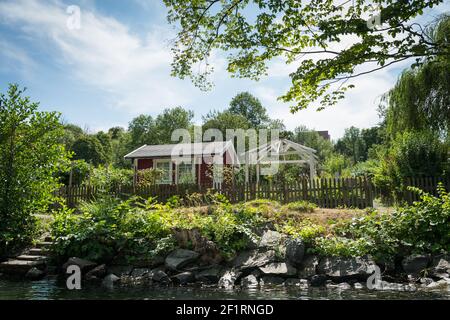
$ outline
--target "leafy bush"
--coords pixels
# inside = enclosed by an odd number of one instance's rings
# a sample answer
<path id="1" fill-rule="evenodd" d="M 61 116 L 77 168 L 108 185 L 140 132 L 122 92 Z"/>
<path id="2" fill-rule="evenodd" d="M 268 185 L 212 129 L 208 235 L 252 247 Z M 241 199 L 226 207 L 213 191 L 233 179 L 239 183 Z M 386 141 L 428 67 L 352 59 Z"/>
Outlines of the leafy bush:
<path id="1" fill-rule="evenodd" d="M 448 163 L 448 155 L 449 147 L 440 141 L 439 137 L 436 134 L 428 132 L 404 132 L 397 135 L 389 147 L 378 149 L 379 164 L 375 171 L 373 182 L 383 193 L 386 198 L 393 194 L 395 197 L 404 190 L 404 180 L 408 177 L 419 177 L 442 176 Z"/>
<path id="2" fill-rule="evenodd" d="M 317 251 L 327 254 L 332 253 L 338 255 L 354 255 L 371 254 L 379 258 L 397 255 L 405 255 L 413 253 L 441 253 L 450 251 L 450 197 L 441 184 L 438 188 L 439 197 L 435 197 L 415 188 L 410 188 L 421 194 L 421 201 L 416 202 L 411 206 L 400 208 L 392 213 L 380 213 L 373 211 L 363 216 L 355 218 L 348 222 L 343 223 L 336 231 L 337 237 L 324 238 L 317 243 Z"/>
<path id="3" fill-rule="evenodd" d="M 24 92 L 16 85 L 10 85 L 6 95 L 0 93 L 0 259 L 20 249 L 31 242 L 36 235 L 36 218 L 31 214 L 45 212 L 54 199 L 53 191 L 60 185 L 55 175 L 68 163 L 67 158 L 68 154 L 60 142 L 64 132 L 57 112 L 38 112 L 38 103 L 31 102 L 29 98 L 23 96 Z"/>
<path id="4" fill-rule="evenodd" d="M 159 210 L 147 210 L 141 207 L 149 204 L 135 205 L 138 200 L 134 198 L 123 202 L 111 197 L 103 197 L 94 202 L 82 204 L 80 208 L 81 214 L 75 214 L 73 210 L 65 209 L 55 214 L 55 218 L 52 224 L 52 234 L 55 240 L 54 251 L 57 256 L 63 259 L 72 256 L 76 256 L 100 262 L 109 261 L 114 258 L 121 257 L 130 259 L 134 257 L 143 258 L 147 257 L 151 258 L 167 247 L 161 247 L 161 241 L 170 247 L 170 230 L 165 221 L 164 213 Z"/>
<path id="5" fill-rule="evenodd" d="M 159 169 L 151 168 L 147 169 L 139 170 L 137 172 L 137 185 L 140 187 L 151 186 L 156 184 L 157 182 L 161 177 L 163 173 L 163 171 Z"/>
<path id="6" fill-rule="evenodd" d="M 315 239 L 322 236 L 325 234 L 325 228 L 322 226 L 314 223 L 307 219 L 302 220 L 300 221 L 291 219 L 278 226 L 279 231 L 288 235 L 294 238 L 300 238 L 305 242 L 310 244 L 314 244 Z"/>
<path id="7" fill-rule="evenodd" d="M 110 190 L 116 186 L 131 186 L 133 183 L 133 170 L 129 169 L 122 169 L 116 168 L 111 165 L 107 166 L 99 166 L 95 168 L 91 171 L 89 179 L 85 179 L 83 184 L 91 185 L 98 188 L 102 190 Z"/>

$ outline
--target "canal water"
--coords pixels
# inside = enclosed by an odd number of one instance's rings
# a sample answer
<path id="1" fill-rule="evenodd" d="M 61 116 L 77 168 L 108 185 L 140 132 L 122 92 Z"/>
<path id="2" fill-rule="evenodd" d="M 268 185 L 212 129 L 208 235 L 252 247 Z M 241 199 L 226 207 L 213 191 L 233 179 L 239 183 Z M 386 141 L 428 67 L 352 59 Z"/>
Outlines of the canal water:
<path id="1" fill-rule="evenodd" d="M 0 300 L 15 299 L 40 300 L 59 299 L 188 299 L 259 299 L 301 299 L 305 300 L 316 299 L 336 300 L 345 299 L 427 299 L 441 299 L 450 300 L 450 291 L 433 291 L 399 292 L 391 291 L 353 290 L 326 289 L 322 288 L 313 288 L 306 290 L 296 288 L 278 287 L 249 290 L 232 290 L 228 291 L 216 288 L 176 287 L 122 287 L 108 288 L 92 285 L 84 287 L 80 290 L 71 291 L 66 288 L 65 282 L 54 278 L 47 278 L 40 281 L 25 281 L 0 279 Z"/>

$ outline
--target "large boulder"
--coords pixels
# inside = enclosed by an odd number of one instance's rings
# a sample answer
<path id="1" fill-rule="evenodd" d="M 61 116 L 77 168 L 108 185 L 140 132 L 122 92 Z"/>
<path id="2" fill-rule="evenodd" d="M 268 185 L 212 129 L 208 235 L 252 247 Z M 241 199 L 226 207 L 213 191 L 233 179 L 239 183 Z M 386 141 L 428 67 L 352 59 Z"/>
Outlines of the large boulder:
<path id="1" fill-rule="evenodd" d="M 292 267 L 289 263 L 279 262 L 273 262 L 275 263 L 270 263 L 264 266 L 259 268 L 260 271 L 266 275 L 277 275 L 286 277 L 290 277 L 296 275 L 297 271 L 296 268 Z"/>
<path id="2" fill-rule="evenodd" d="M 325 285 L 325 284 L 327 280 L 327 276 L 322 274 L 319 275 L 315 274 L 317 275 L 313 275 L 310 280 L 311 286 L 315 287 L 319 287 Z"/>
<path id="3" fill-rule="evenodd" d="M 242 252 L 234 259 L 233 264 L 234 267 L 241 270 L 250 268 L 254 268 L 263 266 L 271 262 L 274 262 L 276 258 L 276 252 L 273 250 L 267 250 L 261 251 L 263 250 L 256 250 L 246 251 Z"/>
<path id="4" fill-rule="evenodd" d="M 182 285 L 184 285 L 195 282 L 195 277 L 193 273 L 191 272 L 182 272 L 172 277 L 173 282 Z"/>
<path id="5" fill-rule="evenodd" d="M 221 278 L 219 279 L 218 286 L 221 288 L 228 289 L 232 289 L 234 286 L 237 280 L 241 275 L 242 273 L 239 271 L 235 269 L 232 269 L 225 271 Z"/>
<path id="6" fill-rule="evenodd" d="M 166 284 L 172 281 L 170 279 L 169 277 L 164 271 L 160 269 L 155 269 L 157 270 L 152 270 L 151 274 L 151 278 L 153 281 L 165 284 Z"/>
<path id="7" fill-rule="evenodd" d="M 319 264 L 320 260 L 318 256 L 310 255 L 312 256 L 307 256 L 303 261 L 298 269 L 299 269 L 298 276 L 301 278 L 310 278 L 315 275 L 317 274 L 317 268 Z"/>
<path id="8" fill-rule="evenodd" d="M 258 287 L 259 283 L 257 278 L 256 277 L 256 276 L 251 274 L 241 279 L 241 286 L 245 288 L 253 288 Z"/>
<path id="9" fill-rule="evenodd" d="M 219 281 L 221 273 L 222 273 L 222 268 L 219 266 L 215 266 L 210 268 L 203 270 L 199 272 L 195 275 L 196 280 L 200 282 L 211 283 L 216 283 Z"/>
<path id="10" fill-rule="evenodd" d="M 222 262 L 223 260 L 220 250 L 216 244 L 203 236 L 201 234 L 198 229 L 193 229 L 189 230 L 185 229 L 176 229 L 174 232 L 174 236 L 179 246 L 182 248 L 192 247 L 194 251 L 200 254 L 199 260 L 203 263 L 209 265 L 218 264 Z"/>
<path id="11" fill-rule="evenodd" d="M 276 231 L 271 230 L 267 230 L 263 232 L 261 239 L 259 243 L 259 247 L 264 248 L 275 248 L 281 245 L 283 245 L 286 237 L 280 233 Z"/>
<path id="12" fill-rule="evenodd" d="M 427 268 L 430 261 L 430 257 L 427 255 L 412 255 L 403 259 L 402 264 L 403 270 L 408 274 L 417 275 L 423 270 Z"/>
<path id="13" fill-rule="evenodd" d="M 69 266 L 74 265 L 78 266 L 80 269 L 82 273 L 88 272 L 97 266 L 97 264 L 91 261 L 75 257 L 70 257 L 67 261 L 62 267 L 63 268 L 63 272 L 65 272 Z"/>
<path id="14" fill-rule="evenodd" d="M 100 279 L 105 277 L 107 273 L 107 269 L 105 264 L 103 264 L 96 267 L 87 273 L 86 272 L 85 279 L 88 280 L 93 280 Z"/>
<path id="15" fill-rule="evenodd" d="M 450 255 L 438 255 L 440 256 L 435 256 L 432 261 L 432 273 L 437 275 L 442 274 L 450 274 Z"/>
<path id="16" fill-rule="evenodd" d="M 106 287 L 111 288 L 115 285 L 114 284 L 120 281 L 120 278 L 117 276 L 113 274 L 109 274 L 103 279 L 102 284 L 102 285 Z"/>
<path id="17" fill-rule="evenodd" d="M 171 253 L 166 257 L 165 263 L 167 267 L 168 268 L 175 271 L 180 269 L 193 262 L 198 259 L 199 255 L 199 253 L 195 252 L 196 251 L 181 249 L 177 249 Z"/>
<path id="18" fill-rule="evenodd" d="M 376 265 L 372 260 L 366 257 L 347 258 L 337 257 L 324 257 L 320 262 L 317 269 L 319 274 L 323 274 L 327 276 L 336 280 L 344 280 L 350 278 L 360 279 L 364 279 L 371 275 L 374 272 Z"/>
<path id="19" fill-rule="evenodd" d="M 296 266 L 300 265 L 303 260 L 305 251 L 305 246 L 303 242 L 299 239 L 288 239 L 286 242 L 286 258 L 292 265 Z"/>
<path id="20" fill-rule="evenodd" d="M 33 267 L 25 274 L 25 278 L 29 280 L 35 281 L 36 280 L 40 280 L 45 277 L 46 273 L 43 271 L 35 267 Z"/>

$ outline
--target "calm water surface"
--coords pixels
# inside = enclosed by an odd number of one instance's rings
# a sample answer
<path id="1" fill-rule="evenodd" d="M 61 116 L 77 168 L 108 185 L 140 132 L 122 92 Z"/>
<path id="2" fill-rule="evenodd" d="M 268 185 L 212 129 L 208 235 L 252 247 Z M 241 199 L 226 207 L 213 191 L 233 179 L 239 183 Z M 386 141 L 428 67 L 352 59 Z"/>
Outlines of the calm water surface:
<path id="1" fill-rule="evenodd" d="M 37 300 L 60 299 L 428 299 L 441 299 L 450 300 L 450 291 L 431 291 L 401 292 L 358 290 L 319 289 L 315 288 L 307 290 L 281 287 L 257 290 L 240 290 L 226 291 L 213 288 L 171 287 L 167 288 L 141 287 L 126 288 L 122 287 L 117 287 L 113 289 L 107 289 L 101 286 L 87 286 L 78 291 L 71 291 L 66 288 L 64 282 L 54 278 L 47 278 L 40 281 L 31 282 L 27 281 L 0 279 L 0 300 L 9 299 L 26 299 Z"/>

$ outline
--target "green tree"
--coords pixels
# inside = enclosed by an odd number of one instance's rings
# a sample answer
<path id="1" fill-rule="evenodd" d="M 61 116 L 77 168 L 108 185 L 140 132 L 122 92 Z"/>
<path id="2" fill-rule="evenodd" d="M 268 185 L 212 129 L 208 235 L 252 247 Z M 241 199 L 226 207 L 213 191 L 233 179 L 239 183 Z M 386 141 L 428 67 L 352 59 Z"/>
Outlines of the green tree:
<path id="1" fill-rule="evenodd" d="M 344 136 L 338 140 L 335 147 L 336 151 L 351 158 L 354 163 L 365 160 L 365 154 L 366 146 L 361 134 L 361 130 L 353 126 L 345 130 Z"/>
<path id="2" fill-rule="evenodd" d="M 194 115 L 192 111 L 186 110 L 181 107 L 166 109 L 154 119 L 151 115 L 140 115 L 132 120 L 129 125 L 129 132 L 131 136 L 130 149 L 136 148 L 145 144 L 151 145 L 160 144 L 166 144 L 175 143 L 171 140 L 172 132 L 176 129 L 186 129 L 190 130 L 192 126 L 192 120 Z"/>
<path id="3" fill-rule="evenodd" d="M 112 153 L 112 145 L 111 136 L 103 131 L 99 131 L 99 132 L 94 135 L 94 136 L 100 143 L 102 147 L 104 156 L 106 160 L 105 163 L 108 164 L 111 162 L 113 156 Z"/>
<path id="4" fill-rule="evenodd" d="M 320 162 L 322 162 L 333 153 L 333 146 L 331 141 L 325 139 L 316 131 L 308 129 L 306 126 L 298 126 L 294 131 L 290 138 L 293 141 L 311 148 L 315 149 Z"/>
<path id="5" fill-rule="evenodd" d="M 266 108 L 264 108 L 259 100 L 248 92 L 243 92 L 238 94 L 234 97 L 230 103 L 230 106 L 228 110 L 231 113 L 241 115 L 246 118 L 249 122 L 252 128 L 258 128 L 270 121 L 269 117 L 268 117 Z"/>
<path id="6" fill-rule="evenodd" d="M 62 138 L 62 141 L 67 149 L 70 150 L 70 149 L 75 141 L 79 138 L 84 135 L 83 129 L 76 125 L 72 124 L 65 124 L 64 127 L 64 134 Z"/>
<path id="7" fill-rule="evenodd" d="M 425 177 L 434 176 L 438 177 L 447 173 L 445 171 L 448 166 L 448 158 L 449 146 L 442 142 L 435 133 L 427 132 L 404 132 L 397 135 L 389 146 L 379 149 L 379 164 L 374 177 L 374 183 L 387 193 L 394 191 L 403 191 L 404 179 L 408 177 Z"/>
<path id="8" fill-rule="evenodd" d="M 155 133 L 155 123 L 153 117 L 149 115 L 140 115 L 133 119 L 129 124 L 128 130 L 130 134 L 130 149 L 136 148 L 145 144 L 154 144 L 151 142 L 156 140 Z"/>
<path id="9" fill-rule="evenodd" d="M 203 119 L 203 131 L 210 129 L 217 129 L 221 131 L 223 135 L 223 139 L 226 139 L 226 129 L 243 129 L 245 130 L 251 128 L 251 125 L 247 118 L 240 114 L 233 113 L 227 110 L 222 112 L 216 111 L 209 112 Z"/>
<path id="10" fill-rule="evenodd" d="M 64 133 L 63 128 L 59 120 L 60 114 L 53 112 L 38 112 L 38 103 L 31 102 L 29 97 L 24 97 L 24 91 L 16 85 L 10 85 L 7 93 L 0 95 L 0 230 L 0 257 L 17 249 L 30 242 L 36 230 L 36 222 L 32 213 L 44 212 L 53 200 L 53 191 L 59 185 L 55 174 L 62 165 L 67 164 L 67 153 L 61 141 Z"/>
<path id="11" fill-rule="evenodd" d="M 104 150 L 99 140 L 94 136 L 89 135 L 85 135 L 76 140 L 73 145 L 71 150 L 74 153 L 73 158 L 75 160 L 83 160 L 95 166 L 102 165 L 100 164 L 105 164 L 108 162 L 108 158 L 104 151 Z"/>
<path id="12" fill-rule="evenodd" d="M 399 132 L 406 131 L 417 131 L 426 130 L 439 132 L 442 137 L 447 137 L 450 130 L 450 55 L 442 55 L 431 59 L 418 68 L 405 70 L 398 80 L 394 88 L 389 91 L 384 97 L 386 122 L 388 134 L 393 137 Z M 442 41 L 450 45 L 450 16 L 445 16 L 433 30 L 432 35 L 432 39 L 437 42 Z"/>
<path id="13" fill-rule="evenodd" d="M 172 139 L 172 134 L 174 130 L 179 129 L 185 129 L 190 130 L 193 124 L 192 120 L 194 116 L 194 113 L 181 107 L 178 107 L 170 109 L 166 109 L 160 114 L 159 114 L 155 120 L 156 138 L 155 144 L 165 144 L 176 143 Z"/>
<path id="14" fill-rule="evenodd" d="M 289 0 L 163 0 L 168 8 L 168 21 L 181 27 L 173 47 L 174 59 L 172 65 L 172 74 L 182 78 L 189 77 L 203 89 L 209 88 L 208 75 L 213 71 L 208 59 L 213 51 L 220 50 L 227 52 L 228 70 L 233 76 L 257 79 L 267 74 L 268 64 L 275 58 L 281 58 L 289 64 L 299 63 L 298 69 L 290 74 L 291 87 L 280 99 L 292 103 L 292 111 L 305 108 L 314 101 L 319 109 L 334 104 L 344 97 L 346 91 L 354 86 L 349 80 L 378 70 L 410 58 L 415 58 L 418 64 L 434 57 L 449 54 L 450 48 L 445 39 L 432 37 L 432 29 L 413 20 L 425 10 L 443 2 L 442 0 L 406 1 L 378 0 L 370 2 L 364 1 L 343 1 L 342 5 L 333 1 L 313 0 L 309 1 Z M 350 38 L 355 40 L 343 47 L 337 44 Z M 381 25 L 376 24 L 378 15 Z"/>

